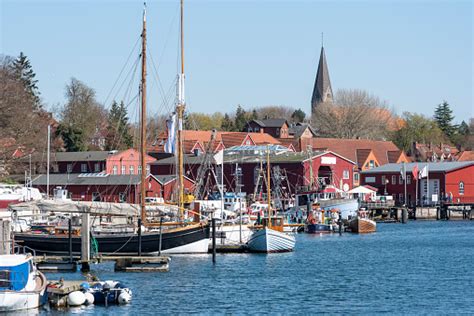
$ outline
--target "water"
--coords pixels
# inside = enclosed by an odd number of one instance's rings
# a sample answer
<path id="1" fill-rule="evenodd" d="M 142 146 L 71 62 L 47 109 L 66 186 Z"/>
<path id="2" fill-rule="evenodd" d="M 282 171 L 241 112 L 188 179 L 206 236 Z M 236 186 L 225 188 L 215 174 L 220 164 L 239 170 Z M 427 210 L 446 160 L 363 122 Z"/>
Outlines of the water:
<path id="1" fill-rule="evenodd" d="M 472 294 L 474 283 L 474 222 L 437 221 L 433 222 L 413 221 L 407 224 L 379 224 L 377 233 L 369 235 L 316 236 L 301 234 L 297 235 L 297 245 L 294 253 L 265 255 L 245 254 L 217 255 L 217 265 L 212 265 L 211 256 L 206 255 L 190 257 L 173 256 L 169 273 L 114 273 L 112 264 L 93 265 L 92 269 L 102 280 L 109 279 L 120 280 L 132 288 L 134 294 L 132 304 L 120 307 L 108 307 L 92 306 L 69 310 L 69 313 L 96 314 L 142 315 L 199 313 L 204 314 L 276 314 L 342 313 L 371 314 L 387 313 L 394 314 L 419 314 L 474 313 Z M 61 275 L 66 279 L 78 279 L 80 274 L 48 274 L 49 279 L 58 279 Z M 41 314 L 61 312 L 41 310 Z"/>

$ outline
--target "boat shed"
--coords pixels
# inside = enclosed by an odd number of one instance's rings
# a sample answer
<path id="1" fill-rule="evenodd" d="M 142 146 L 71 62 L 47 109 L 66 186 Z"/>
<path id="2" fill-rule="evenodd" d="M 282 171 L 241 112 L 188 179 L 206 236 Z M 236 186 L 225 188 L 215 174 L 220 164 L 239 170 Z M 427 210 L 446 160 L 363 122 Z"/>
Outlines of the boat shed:
<path id="1" fill-rule="evenodd" d="M 409 205 L 424 205 L 439 204 L 440 202 L 459 203 L 474 203 L 474 161 L 467 161 L 463 162 L 445 162 L 423 163 L 405 163 L 407 194 L 407 200 Z M 362 172 L 361 177 L 361 183 L 378 188 L 381 194 L 388 194 L 393 196 L 394 200 L 401 204 L 405 201 L 404 192 L 405 184 L 402 176 L 403 164 L 390 163 L 379 167 Z M 414 177 L 417 168 L 420 173 L 425 167 L 427 170 L 428 177 L 424 177 L 417 180 Z"/>

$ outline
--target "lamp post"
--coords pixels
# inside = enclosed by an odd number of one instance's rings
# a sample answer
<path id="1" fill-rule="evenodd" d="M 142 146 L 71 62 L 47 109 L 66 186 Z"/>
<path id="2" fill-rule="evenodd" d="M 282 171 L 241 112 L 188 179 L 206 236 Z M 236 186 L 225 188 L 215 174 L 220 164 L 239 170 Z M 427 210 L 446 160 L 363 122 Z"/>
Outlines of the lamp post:
<path id="1" fill-rule="evenodd" d="M 389 180 L 387 179 L 385 179 L 384 190 L 384 195 L 387 195 L 388 194 L 387 189 L 387 185 L 389 182 Z"/>

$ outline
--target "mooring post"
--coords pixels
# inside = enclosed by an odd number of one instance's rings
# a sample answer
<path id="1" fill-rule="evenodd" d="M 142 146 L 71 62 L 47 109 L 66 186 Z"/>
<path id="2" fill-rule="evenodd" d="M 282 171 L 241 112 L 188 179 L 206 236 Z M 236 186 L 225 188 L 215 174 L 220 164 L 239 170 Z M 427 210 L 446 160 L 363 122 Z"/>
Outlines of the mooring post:
<path id="1" fill-rule="evenodd" d="M 81 239 L 81 260 L 82 264 L 81 271 L 84 272 L 89 272 L 90 270 L 89 264 L 90 260 L 90 214 L 88 213 L 83 213 L 82 216 Z"/>
<path id="2" fill-rule="evenodd" d="M 213 216 L 212 221 L 212 260 L 214 264 L 216 261 L 216 220 Z"/>
<path id="3" fill-rule="evenodd" d="M 159 256 L 161 256 L 162 242 L 162 231 L 163 217 L 160 217 L 160 227 L 159 242 Z"/>
<path id="4" fill-rule="evenodd" d="M 338 214 L 338 219 L 339 233 L 340 237 L 342 234 L 342 218 L 341 211 L 339 211 Z"/>
<path id="5" fill-rule="evenodd" d="M 311 202 L 308 196 L 307 207 L 306 219 L 308 219 L 309 215 L 311 211 Z"/>
<path id="6" fill-rule="evenodd" d="M 142 232 L 141 230 L 142 222 L 140 218 L 138 220 L 138 256 L 141 256 L 142 248 Z"/>
<path id="7" fill-rule="evenodd" d="M 70 217 L 68 220 L 68 232 L 69 250 L 69 262 L 72 263 L 73 261 L 72 244 L 72 221 Z"/>
<path id="8" fill-rule="evenodd" d="M 408 219 L 408 212 L 407 207 L 404 207 L 402 210 L 402 223 L 405 224 L 407 223 Z"/>

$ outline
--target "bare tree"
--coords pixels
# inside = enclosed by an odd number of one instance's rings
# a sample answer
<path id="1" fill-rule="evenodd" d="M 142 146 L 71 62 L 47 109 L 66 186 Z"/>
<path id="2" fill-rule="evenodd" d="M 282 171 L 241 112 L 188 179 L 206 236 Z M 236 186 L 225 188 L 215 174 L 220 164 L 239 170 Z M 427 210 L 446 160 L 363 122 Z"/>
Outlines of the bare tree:
<path id="1" fill-rule="evenodd" d="M 281 105 L 268 105 L 266 106 L 262 106 L 253 108 L 250 112 L 251 113 L 255 110 L 258 115 L 258 119 L 284 119 L 291 120 L 291 115 L 295 112 L 295 108 L 293 107 Z"/>
<path id="2" fill-rule="evenodd" d="M 388 107 L 387 102 L 362 90 L 340 90 L 336 92 L 333 103 L 322 103 L 316 108 L 311 121 L 314 128 L 318 131 L 321 136 L 340 138 L 355 138 L 378 139 L 383 139 L 389 136 L 387 132 L 396 128 L 397 118 Z"/>
<path id="3" fill-rule="evenodd" d="M 62 109 L 60 115 L 62 124 L 66 126 L 71 126 L 82 131 L 85 142 L 89 142 L 98 131 L 105 131 L 107 127 L 107 110 L 100 104 L 96 100 L 95 91 L 76 78 L 71 78 L 70 82 L 66 86 L 65 95 L 67 99 L 67 102 Z"/>

